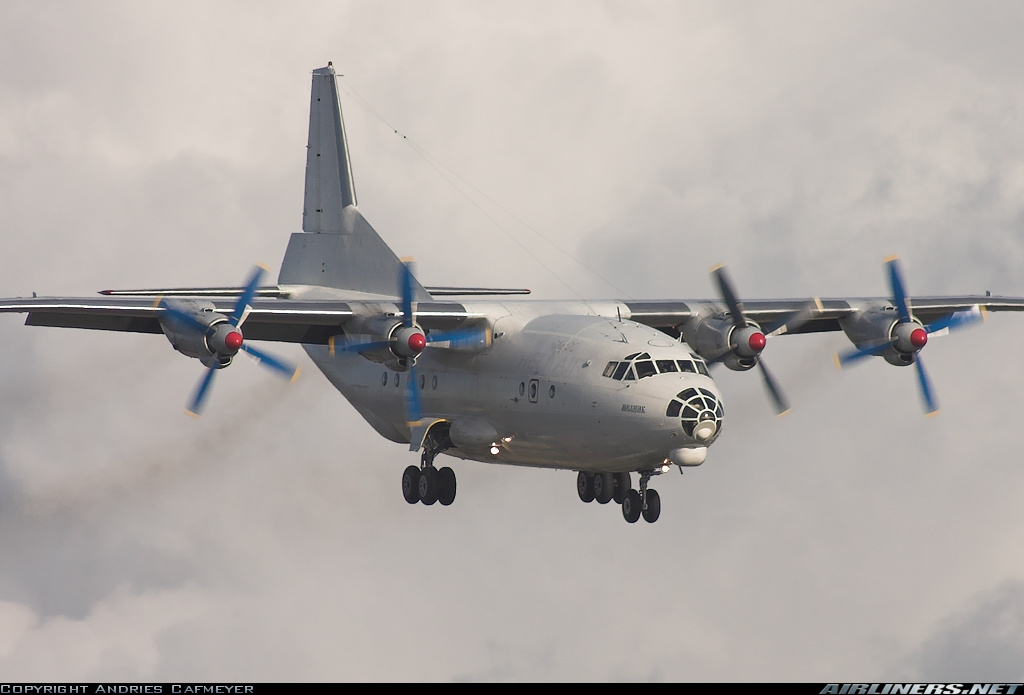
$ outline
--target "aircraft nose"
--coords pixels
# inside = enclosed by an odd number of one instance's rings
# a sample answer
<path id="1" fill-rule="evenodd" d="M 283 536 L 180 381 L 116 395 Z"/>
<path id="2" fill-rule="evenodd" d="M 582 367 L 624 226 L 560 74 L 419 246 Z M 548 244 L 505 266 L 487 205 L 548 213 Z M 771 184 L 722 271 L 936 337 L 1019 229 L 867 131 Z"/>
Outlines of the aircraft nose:
<path id="1" fill-rule="evenodd" d="M 705 388 L 687 388 L 672 398 L 667 408 L 666 415 L 671 418 L 678 418 L 682 428 L 687 435 L 704 445 L 710 444 L 720 433 L 724 414 L 722 404 L 717 395 Z"/>

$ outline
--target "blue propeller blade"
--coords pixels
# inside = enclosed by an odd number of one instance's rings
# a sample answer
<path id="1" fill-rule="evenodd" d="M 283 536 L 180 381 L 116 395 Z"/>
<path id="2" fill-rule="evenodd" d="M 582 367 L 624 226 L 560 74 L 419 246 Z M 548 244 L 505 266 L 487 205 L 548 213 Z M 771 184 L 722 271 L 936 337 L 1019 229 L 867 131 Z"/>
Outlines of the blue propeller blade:
<path id="1" fill-rule="evenodd" d="M 899 312 L 900 318 L 904 321 L 910 321 L 911 319 L 909 308 L 906 301 L 907 295 L 897 257 L 893 256 L 886 261 L 888 267 L 893 301 Z"/>
<path id="2" fill-rule="evenodd" d="M 843 366 L 870 356 L 876 356 L 881 354 L 893 344 L 892 342 L 884 342 L 878 345 L 861 348 L 837 354 L 836 358 L 839 365 Z"/>
<path id="3" fill-rule="evenodd" d="M 291 379 L 297 376 L 299 370 L 296 366 L 261 351 L 247 343 L 243 343 L 241 349 L 258 359 L 263 365 Z"/>
<path id="4" fill-rule="evenodd" d="M 419 388 L 415 367 L 414 365 L 410 365 L 407 375 L 406 392 L 406 415 L 407 423 L 411 424 L 420 421 L 423 417 L 422 407 L 420 399 Z"/>
<path id="5" fill-rule="evenodd" d="M 403 327 L 409 327 L 413 325 L 412 304 L 412 261 L 405 261 L 403 264 L 401 278 L 401 306 L 403 314 Z"/>
<path id="6" fill-rule="evenodd" d="M 209 391 L 215 375 L 217 371 L 217 367 L 210 367 L 200 383 L 187 409 L 188 413 L 194 416 L 198 416 L 203 406 Z"/>
<path id="7" fill-rule="evenodd" d="M 375 341 L 363 342 L 336 338 L 328 344 L 332 353 L 341 352 L 360 352 L 366 350 L 373 350 L 391 347 L 391 341 Z"/>
<path id="8" fill-rule="evenodd" d="M 915 361 L 915 365 L 917 369 L 919 384 L 927 415 L 932 415 L 937 413 L 939 409 L 934 397 L 931 386 L 922 362 L 919 355 Z"/>
<path id="9" fill-rule="evenodd" d="M 244 288 L 235 305 L 230 321 L 232 326 L 238 327 L 247 306 L 250 305 L 254 297 L 265 270 L 262 266 L 256 265 L 244 287 Z"/>
<path id="10" fill-rule="evenodd" d="M 956 312 L 942 319 L 940 319 L 925 327 L 928 333 L 934 333 L 945 329 L 956 330 L 984 321 L 984 314 L 978 306 L 973 308 Z"/>
<path id="11" fill-rule="evenodd" d="M 433 331 L 426 336 L 428 344 L 441 343 L 448 342 L 452 348 L 464 347 L 469 348 L 485 346 L 490 342 L 490 332 L 485 328 L 466 328 L 443 331 Z"/>
<path id="12" fill-rule="evenodd" d="M 160 305 L 163 311 L 167 314 L 182 322 L 195 328 L 205 333 L 209 329 L 206 325 L 197 320 L 193 315 L 179 310 L 161 301 Z"/>

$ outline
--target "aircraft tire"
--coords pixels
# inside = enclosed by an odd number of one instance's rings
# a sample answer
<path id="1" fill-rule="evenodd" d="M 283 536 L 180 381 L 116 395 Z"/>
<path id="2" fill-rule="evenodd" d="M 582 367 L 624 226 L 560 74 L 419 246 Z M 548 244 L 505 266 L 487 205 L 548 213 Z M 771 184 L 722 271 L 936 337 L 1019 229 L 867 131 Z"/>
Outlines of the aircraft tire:
<path id="1" fill-rule="evenodd" d="M 449 467 L 442 467 L 438 472 L 438 485 L 439 483 L 438 500 L 442 506 L 448 506 L 452 504 L 456 496 L 456 476 L 454 471 Z"/>
<path id="2" fill-rule="evenodd" d="M 626 521 L 631 524 L 636 522 L 640 517 L 642 505 L 640 495 L 638 491 L 630 489 L 625 495 L 621 503 L 623 516 Z"/>
<path id="3" fill-rule="evenodd" d="M 439 486 L 438 473 L 436 469 L 432 467 L 422 469 L 418 486 L 420 501 L 427 506 L 433 505 L 438 499 Z"/>
<path id="4" fill-rule="evenodd" d="M 594 475 L 580 471 L 577 477 L 577 489 L 579 497 L 584 503 L 588 503 L 594 501 Z"/>
<path id="5" fill-rule="evenodd" d="M 653 523 L 657 521 L 660 515 L 661 508 L 660 497 L 656 490 L 647 489 L 647 508 L 643 510 L 642 514 L 645 520 L 649 523 Z"/>
<path id="6" fill-rule="evenodd" d="M 614 475 L 610 473 L 598 473 L 594 475 L 594 487 L 595 499 L 601 504 L 606 504 L 613 499 L 614 491 Z"/>
<path id="7" fill-rule="evenodd" d="M 419 487 L 420 471 L 419 467 L 410 465 L 403 473 L 402 480 L 402 489 L 404 499 L 410 504 L 417 504 L 420 500 Z"/>
<path id="8" fill-rule="evenodd" d="M 613 499 L 616 503 L 621 505 L 624 501 L 626 496 L 631 488 L 630 472 L 621 472 L 614 475 L 614 486 Z"/>

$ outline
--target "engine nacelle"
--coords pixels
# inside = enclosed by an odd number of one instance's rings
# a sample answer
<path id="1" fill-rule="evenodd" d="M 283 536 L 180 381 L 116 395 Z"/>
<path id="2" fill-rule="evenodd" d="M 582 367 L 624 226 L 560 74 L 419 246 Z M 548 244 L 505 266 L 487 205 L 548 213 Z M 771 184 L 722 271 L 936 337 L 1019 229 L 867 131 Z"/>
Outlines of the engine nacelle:
<path id="1" fill-rule="evenodd" d="M 927 342 L 927 332 L 919 321 L 913 318 L 909 321 L 902 321 L 896 310 L 891 307 L 880 307 L 857 313 L 840 320 L 840 325 L 850 340 L 858 349 L 889 342 L 892 345 L 880 354 L 888 362 L 897 366 L 908 366 L 915 362 L 917 353 Z"/>
<path id="2" fill-rule="evenodd" d="M 162 330 L 174 349 L 190 357 L 197 358 L 208 367 L 216 365 L 223 367 L 229 365 L 241 345 L 241 333 L 229 323 L 227 317 L 217 312 L 213 303 L 194 300 L 173 298 L 164 300 L 164 304 L 174 311 L 161 315 L 159 322 Z"/>
<path id="3" fill-rule="evenodd" d="M 744 328 L 737 328 L 731 317 L 724 316 L 695 317 L 679 327 L 684 341 L 705 360 L 720 362 L 733 371 L 746 371 L 757 365 L 757 357 L 765 345 L 765 337 L 757 323 L 749 321 Z"/>

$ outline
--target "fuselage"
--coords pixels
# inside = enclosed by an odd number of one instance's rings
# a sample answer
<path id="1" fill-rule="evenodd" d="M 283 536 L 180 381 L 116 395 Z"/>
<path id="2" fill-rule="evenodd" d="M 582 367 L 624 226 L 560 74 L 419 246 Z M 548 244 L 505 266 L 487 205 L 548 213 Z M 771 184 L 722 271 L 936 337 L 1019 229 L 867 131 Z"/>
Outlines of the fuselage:
<path id="1" fill-rule="evenodd" d="M 406 380 L 414 374 L 424 416 L 450 421 L 453 446 L 444 452 L 455 457 L 494 463 L 605 472 L 648 470 L 668 463 L 673 451 L 701 451 L 717 437 L 722 425 L 721 397 L 702 360 L 691 352 L 688 346 L 655 329 L 617 317 L 621 311 L 614 303 L 522 302 L 480 302 L 465 306 L 471 313 L 485 317 L 494 334 L 490 347 L 474 353 L 429 347 L 417 359 L 414 372 L 396 370 L 356 352 L 333 352 L 327 346 L 305 345 L 311 359 L 379 434 L 395 442 L 410 442 L 406 411 Z"/>

